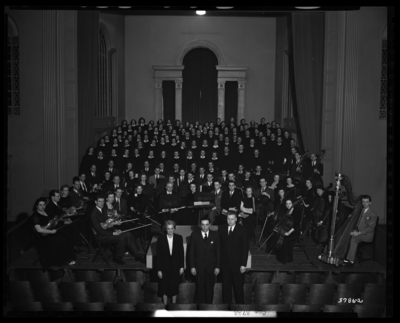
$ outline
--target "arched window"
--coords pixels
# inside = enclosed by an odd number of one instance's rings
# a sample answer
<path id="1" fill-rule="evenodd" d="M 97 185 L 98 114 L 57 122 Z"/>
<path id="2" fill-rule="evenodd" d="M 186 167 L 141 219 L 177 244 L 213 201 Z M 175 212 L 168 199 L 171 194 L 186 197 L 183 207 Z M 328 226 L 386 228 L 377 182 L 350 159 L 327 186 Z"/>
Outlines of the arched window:
<path id="1" fill-rule="evenodd" d="M 96 110 L 96 116 L 103 117 L 110 117 L 114 115 L 115 107 L 115 101 L 113 93 L 115 93 L 114 78 L 115 55 L 116 49 L 110 49 L 110 43 L 105 30 L 104 30 L 102 26 L 99 30 L 99 41 L 98 64 L 98 106 Z"/>
<path id="2" fill-rule="evenodd" d="M 388 73 L 387 54 L 387 26 L 386 26 L 383 34 L 382 41 L 382 48 L 381 71 L 381 79 L 380 96 L 379 119 L 384 120 L 388 119 L 387 118 L 387 77 Z"/>
<path id="3" fill-rule="evenodd" d="M 15 22 L 12 18 L 8 16 L 8 27 L 7 34 L 8 32 L 7 43 L 7 85 L 7 99 L 8 115 L 20 115 L 20 79 L 19 56 L 19 35 L 17 26 Z"/>

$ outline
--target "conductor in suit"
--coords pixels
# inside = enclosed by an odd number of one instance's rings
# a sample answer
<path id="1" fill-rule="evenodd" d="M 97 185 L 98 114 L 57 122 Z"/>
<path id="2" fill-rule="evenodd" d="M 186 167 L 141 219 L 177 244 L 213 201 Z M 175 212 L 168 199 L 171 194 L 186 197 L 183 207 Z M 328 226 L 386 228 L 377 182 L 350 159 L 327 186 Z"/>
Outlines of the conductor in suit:
<path id="1" fill-rule="evenodd" d="M 210 226 L 210 221 L 208 217 L 204 217 L 200 219 L 201 226 L 201 230 L 194 231 L 191 235 L 189 253 L 189 261 L 192 275 L 196 276 L 196 302 L 201 304 L 203 303 L 212 304 L 213 298 L 215 278 L 220 272 L 220 242 L 218 232 L 209 230 Z"/>
<path id="2" fill-rule="evenodd" d="M 232 286 L 234 291 L 235 302 L 238 304 L 244 304 L 244 274 L 248 256 L 249 248 L 248 238 L 246 229 L 237 223 L 237 216 L 235 212 L 229 211 L 227 218 L 227 224 L 222 225 L 219 229 L 221 248 L 221 259 L 222 281 L 223 302 L 228 304 L 232 303 Z"/>
<path id="3" fill-rule="evenodd" d="M 179 292 L 179 285 L 181 281 L 181 276 L 184 271 L 184 257 L 183 236 L 174 233 L 176 226 L 175 222 L 171 220 L 166 220 L 164 226 L 167 234 L 159 236 L 157 242 L 157 273 L 159 278 L 158 287 L 158 296 L 162 298 L 164 304 L 166 305 L 169 297 L 172 297 L 172 303 L 176 303 L 176 298 Z"/>
<path id="4" fill-rule="evenodd" d="M 378 217 L 374 210 L 370 207 L 371 203 L 371 197 L 368 195 L 363 195 L 362 198 L 362 204 L 363 208 L 361 212 L 360 218 L 356 229 L 351 232 L 350 234 L 352 237 L 350 241 L 350 247 L 347 255 L 347 259 L 345 259 L 343 265 L 347 267 L 351 267 L 354 266 L 354 261 L 358 245 L 361 241 L 370 242 L 374 239 L 374 231 Z"/>

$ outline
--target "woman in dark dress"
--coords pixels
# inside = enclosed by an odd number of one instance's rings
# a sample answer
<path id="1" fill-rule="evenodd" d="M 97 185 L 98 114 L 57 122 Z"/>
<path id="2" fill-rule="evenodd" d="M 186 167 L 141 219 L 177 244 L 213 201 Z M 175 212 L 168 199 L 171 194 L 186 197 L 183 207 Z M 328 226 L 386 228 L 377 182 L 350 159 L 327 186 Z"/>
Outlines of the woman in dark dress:
<path id="1" fill-rule="evenodd" d="M 51 219 L 45 211 L 46 201 L 43 197 L 36 200 L 34 207 L 34 212 L 32 216 L 32 222 L 35 230 L 41 238 L 42 243 L 41 243 L 38 251 L 40 256 L 39 260 L 44 268 L 48 268 L 54 266 L 72 265 L 76 264 L 76 258 L 72 241 L 70 237 L 61 230 L 47 228 Z"/>
<path id="2" fill-rule="evenodd" d="M 182 236 L 174 233 L 176 226 L 175 222 L 172 220 L 166 220 L 164 226 L 167 235 L 159 235 L 157 242 L 157 267 L 159 280 L 158 285 L 158 296 L 162 298 L 164 304 L 166 305 L 170 296 L 172 299 L 172 303 L 176 303 L 176 298 L 179 292 L 179 285 L 181 282 L 181 276 L 184 271 L 184 255 L 183 240 Z"/>
<path id="3" fill-rule="evenodd" d="M 86 173 L 88 173 L 90 170 L 91 165 L 94 164 L 95 161 L 94 148 L 93 146 L 90 146 L 87 150 L 81 161 L 81 163 L 79 169 L 79 174 Z"/>
<path id="4" fill-rule="evenodd" d="M 298 195 L 298 189 L 294 183 L 293 182 L 292 178 L 289 175 L 286 179 L 287 185 L 286 184 L 287 198 L 289 198 L 295 200 L 297 199 Z"/>

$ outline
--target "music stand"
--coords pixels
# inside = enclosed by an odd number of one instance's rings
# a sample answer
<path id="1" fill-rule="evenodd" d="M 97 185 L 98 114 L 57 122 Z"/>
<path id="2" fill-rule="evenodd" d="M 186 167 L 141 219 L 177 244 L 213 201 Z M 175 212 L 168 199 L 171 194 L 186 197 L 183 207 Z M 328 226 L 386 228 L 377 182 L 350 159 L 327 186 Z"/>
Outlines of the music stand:
<path id="1" fill-rule="evenodd" d="M 201 215 L 204 215 L 206 209 L 214 207 L 215 198 L 215 194 L 214 193 L 202 192 L 196 192 L 194 196 L 194 203 L 193 208 L 199 208 L 201 209 L 199 213 L 198 222 L 200 225 L 200 221 Z"/>
<path id="2" fill-rule="evenodd" d="M 313 261 L 311 261 L 308 255 L 307 249 L 305 241 L 305 238 L 307 234 L 309 229 L 309 225 L 307 223 L 306 229 L 301 234 L 296 241 L 296 242 L 293 248 L 298 247 L 300 251 L 303 251 L 306 256 L 307 260 L 300 263 L 298 264 L 301 265 L 305 263 L 309 263 L 310 264 L 316 268 L 318 268 Z M 302 219 L 304 216 L 304 207 L 302 210 Z M 304 204 L 303 200 L 302 201 Z"/>

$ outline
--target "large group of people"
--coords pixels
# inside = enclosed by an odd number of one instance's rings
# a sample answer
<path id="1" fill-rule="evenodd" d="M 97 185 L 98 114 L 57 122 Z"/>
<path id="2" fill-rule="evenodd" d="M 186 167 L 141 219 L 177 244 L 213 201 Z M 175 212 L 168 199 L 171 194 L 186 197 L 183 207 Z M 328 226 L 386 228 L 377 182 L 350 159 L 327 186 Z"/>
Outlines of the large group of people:
<path id="1" fill-rule="evenodd" d="M 168 296 L 175 302 L 183 266 L 183 250 L 181 237 L 173 233 L 176 225 L 200 225 L 201 231 L 192 234 L 190 252 L 190 270 L 198 283 L 197 299 L 203 302 L 212 302 L 214 276 L 223 273 L 223 294 L 226 301 L 231 299 L 232 287 L 237 301 L 243 300 L 243 273 L 246 265 L 249 242 L 256 242 L 255 228 L 262 227 L 261 234 L 267 240 L 265 252 L 274 252 L 277 260 L 284 264 L 293 261 L 293 246 L 298 237 L 308 229 L 319 248 L 327 244 L 327 228 L 329 228 L 335 193 L 324 187 L 322 179 L 323 171 L 322 156 L 300 150 L 290 133 L 274 122 L 267 123 L 263 117 L 258 124 L 252 120 L 248 125 L 243 118 L 238 125 L 232 120 L 226 122 L 219 120 L 205 124 L 174 121 L 146 122 L 142 117 L 129 123 L 125 120 L 116 128 L 99 140 L 96 146 L 89 147 L 81 162 L 78 175 L 72 179 L 72 186 L 64 185 L 58 190 L 51 191 L 48 204 L 44 198 L 35 202 L 33 222 L 35 230 L 51 245 L 42 256 L 44 265 L 75 264 L 80 229 L 58 231 L 57 227 L 49 229 L 49 224 L 56 220 L 68 227 L 70 220 L 62 218 L 67 214 L 74 215 L 85 203 L 94 203 L 90 216 L 90 224 L 100 243 L 114 243 L 114 262 L 123 266 L 125 254 L 130 253 L 139 261 L 143 261 L 144 255 L 138 243 L 147 229 L 124 232 L 136 224 L 125 219 L 141 221 L 149 214 L 153 215 L 153 222 L 164 226 L 167 234 L 158 239 L 157 253 L 158 257 L 159 296 L 166 302 Z M 367 229 L 361 228 L 352 241 L 365 241 L 358 235 L 366 233 L 368 239 L 374 223 L 366 224 Z M 211 206 L 202 209 L 193 207 L 196 201 L 211 200 Z M 337 229 L 346 221 L 347 213 L 339 212 L 337 216 Z M 212 225 L 220 225 L 218 234 L 208 229 Z M 354 261 L 354 242 L 348 261 Z M 278 226 L 287 228 L 284 232 L 277 230 Z"/>

